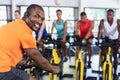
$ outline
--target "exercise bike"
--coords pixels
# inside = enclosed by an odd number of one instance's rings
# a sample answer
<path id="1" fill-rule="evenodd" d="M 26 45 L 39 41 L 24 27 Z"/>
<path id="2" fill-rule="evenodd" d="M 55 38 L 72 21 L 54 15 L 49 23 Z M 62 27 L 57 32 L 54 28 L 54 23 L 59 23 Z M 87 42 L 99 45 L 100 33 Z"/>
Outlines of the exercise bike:
<path id="1" fill-rule="evenodd" d="M 106 42 L 104 41 L 104 38 L 101 43 L 97 43 L 97 44 L 101 49 L 102 47 L 107 47 L 109 49 L 107 50 L 106 57 L 105 61 L 102 63 L 102 80 L 111 80 L 112 79 L 112 62 L 111 62 L 112 60 L 111 60 L 111 52 L 112 50 L 111 50 L 111 47 L 113 47 L 114 45 L 116 45 L 116 44 L 120 44 L 120 42 L 115 42 L 114 44 L 113 42 Z M 99 52 L 99 54 L 101 56 L 101 51 Z M 100 61 L 99 61 L 99 64 L 100 64 Z M 100 65 L 99 65 L 99 68 L 100 68 Z M 101 60 L 99 59 L 99 60 Z M 101 58 L 101 57 L 100 57 Z"/>
<path id="2" fill-rule="evenodd" d="M 85 71 L 86 67 L 85 69 L 85 64 L 87 60 L 86 61 L 87 57 L 85 53 L 84 55 L 84 59 L 83 56 L 83 54 L 84 52 L 82 48 L 86 46 L 86 44 L 84 43 L 82 43 L 82 38 L 80 41 L 76 41 L 77 36 L 73 36 L 74 39 L 75 37 L 75 41 L 69 45 L 72 46 L 79 46 L 83 47 L 81 48 L 75 61 L 75 80 L 84 80 L 85 79 L 86 69 Z"/>

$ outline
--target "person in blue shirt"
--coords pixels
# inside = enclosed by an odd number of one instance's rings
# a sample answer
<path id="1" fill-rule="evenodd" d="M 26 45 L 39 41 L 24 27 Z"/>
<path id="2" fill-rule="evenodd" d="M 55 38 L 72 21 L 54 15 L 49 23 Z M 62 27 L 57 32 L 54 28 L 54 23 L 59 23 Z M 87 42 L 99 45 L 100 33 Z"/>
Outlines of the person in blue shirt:
<path id="1" fill-rule="evenodd" d="M 46 31 L 45 21 L 44 21 L 41 26 L 35 33 L 36 36 L 35 37 L 38 43 L 39 41 L 40 43 L 40 41 L 43 35 L 44 36 L 48 36 L 47 29 Z"/>
<path id="2" fill-rule="evenodd" d="M 61 16 L 62 16 L 62 10 L 58 9 L 56 12 L 57 17 L 58 19 L 53 22 L 51 30 L 51 36 L 53 33 L 53 29 L 55 28 L 57 32 L 57 40 L 61 40 L 63 43 L 62 44 L 57 46 L 58 50 L 58 53 L 59 55 L 62 48 L 65 56 L 63 61 L 66 62 L 67 61 L 67 57 L 68 53 L 67 55 L 67 49 L 65 44 L 67 39 L 69 38 L 65 36 L 69 35 L 67 33 L 67 21 L 64 21 Z"/>
<path id="3" fill-rule="evenodd" d="M 41 50 L 45 50 L 45 48 L 43 42 L 41 40 L 42 37 L 48 36 L 48 34 L 46 29 L 45 20 L 40 27 L 35 33 L 35 37 L 37 42 L 39 45 L 37 45 L 37 47 L 43 49 Z"/>

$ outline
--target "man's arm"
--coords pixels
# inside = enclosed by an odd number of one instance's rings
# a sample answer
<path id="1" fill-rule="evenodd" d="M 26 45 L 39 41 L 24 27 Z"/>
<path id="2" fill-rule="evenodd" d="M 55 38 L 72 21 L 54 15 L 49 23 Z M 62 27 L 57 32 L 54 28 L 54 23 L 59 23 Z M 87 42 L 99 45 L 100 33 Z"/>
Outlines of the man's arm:
<path id="1" fill-rule="evenodd" d="M 98 37 L 97 35 L 98 40 L 101 38 L 104 27 L 104 22 L 103 18 L 100 22 L 99 26 L 98 30 L 99 28 L 98 33 Z"/>
<path id="2" fill-rule="evenodd" d="M 94 27 L 94 22 L 92 21 L 89 29 L 85 37 L 85 39 L 88 39 L 90 34 L 92 31 Z"/>
<path id="3" fill-rule="evenodd" d="M 58 66 L 54 66 L 49 63 L 48 60 L 45 59 L 37 49 L 33 48 L 26 48 L 28 49 L 24 49 L 26 53 L 26 55 L 36 62 L 38 65 L 38 66 L 47 71 L 54 73 L 59 73 L 60 70 Z"/>
<path id="4" fill-rule="evenodd" d="M 120 40 L 120 18 L 119 20 L 118 18 L 117 23 L 118 27 L 117 25 L 119 35 L 118 36 L 118 40 Z"/>
<path id="5" fill-rule="evenodd" d="M 75 35 L 78 35 L 76 36 L 80 35 L 79 25 L 79 21 L 78 20 L 75 31 Z"/>

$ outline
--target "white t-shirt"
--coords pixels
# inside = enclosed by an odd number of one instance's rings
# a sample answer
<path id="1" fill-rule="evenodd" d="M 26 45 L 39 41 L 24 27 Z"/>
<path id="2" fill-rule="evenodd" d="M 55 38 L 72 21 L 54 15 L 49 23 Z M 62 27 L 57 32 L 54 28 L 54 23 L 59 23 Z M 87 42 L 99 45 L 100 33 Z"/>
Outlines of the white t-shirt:
<path id="1" fill-rule="evenodd" d="M 117 23 L 117 19 L 115 18 L 113 18 L 113 22 L 112 25 L 109 24 L 107 20 L 108 19 L 104 19 L 104 26 L 103 33 L 103 37 L 108 37 L 110 39 L 118 39 L 118 34 Z"/>

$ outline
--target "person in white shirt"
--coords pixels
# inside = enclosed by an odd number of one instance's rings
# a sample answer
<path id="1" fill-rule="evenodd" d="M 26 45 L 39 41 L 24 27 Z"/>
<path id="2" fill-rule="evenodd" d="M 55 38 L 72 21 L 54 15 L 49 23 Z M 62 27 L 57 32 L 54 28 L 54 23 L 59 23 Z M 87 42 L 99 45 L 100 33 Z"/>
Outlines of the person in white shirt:
<path id="1" fill-rule="evenodd" d="M 105 38 L 105 42 L 116 42 L 120 40 L 120 20 L 115 18 L 114 15 L 114 11 L 112 9 L 108 9 L 110 10 L 107 10 L 107 18 L 106 19 L 102 19 L 100 22 L 99 27 L 98 38 L 98 42 L 101 37 Z M 114 45 L 116 46 L 112 47 L 113 54 L 114 60 L 114 69 L 113 80 L 117 80 L 118 77 L 116 72 L 118 63 L 117 59 L 117 55 L 119 46 L 118 45 Z M 102 54 L 104 58 L 103 63 L 105 61 L 106 55 L 107 47 L 102 47 L 102 53 L 100 54 Z"/>

